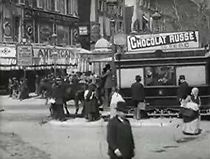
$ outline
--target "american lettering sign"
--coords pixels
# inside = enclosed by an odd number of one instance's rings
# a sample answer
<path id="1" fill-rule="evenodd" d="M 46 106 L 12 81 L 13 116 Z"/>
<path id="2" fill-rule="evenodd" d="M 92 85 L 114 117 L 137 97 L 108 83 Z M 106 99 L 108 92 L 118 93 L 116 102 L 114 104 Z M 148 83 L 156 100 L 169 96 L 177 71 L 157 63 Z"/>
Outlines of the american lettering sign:
<path id="1" fill-rule="evenodd" d="M 183 32 L 165 33 L 156 34 L 138 35 L 131 35 L 127 36 L 127 41 L 128 51 L 132 51 L 151 50 L 157 50 L 162 49 L 160 50 L 171 49 L 175 49 L 194 48 L 198 48 L 199 46 L 199 39 L 198 31 L 187 31 Z"/>

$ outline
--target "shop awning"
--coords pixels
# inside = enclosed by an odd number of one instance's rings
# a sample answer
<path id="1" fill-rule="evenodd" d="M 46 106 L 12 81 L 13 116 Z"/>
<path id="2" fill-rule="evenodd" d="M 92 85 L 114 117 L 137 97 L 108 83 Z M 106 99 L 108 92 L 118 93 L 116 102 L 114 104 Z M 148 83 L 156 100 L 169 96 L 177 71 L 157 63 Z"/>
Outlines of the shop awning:
<path id="1" fill-rule="evenodd" d="M 106 58 L 94 59 L 89 62 L 108 62 L 112 61 L 112 57 L 108 57 Z"/>
<path id="2" fill-rule="evenodd" d="M 28 70 L 45 69 L 49 69 L 54 66 L 54 62 L 55 63 L 57 68 L 62 68 L 64 69 L 70 67 L 76 67 L 81 64 L 80 63 L 81 58 L 84 58 L 80 55 L 92 53 L 90 51 L 82 48 L 70 47 L 60 47 L 56 46 L 56 47 L 49 45 L 44 45 L 32 44 L 33 48 L 32 59 L 32 65 L 24 67 Z M 1 45 L 0 43 L 0 70 L 16 70 L 23 69 L 23 67 L 22 66 L 18 66 L 17 61 L 16 45 L 15 44 L 11 45 Z M 55 58 L 52 54 L 56 52 L 56 56 Z"/>

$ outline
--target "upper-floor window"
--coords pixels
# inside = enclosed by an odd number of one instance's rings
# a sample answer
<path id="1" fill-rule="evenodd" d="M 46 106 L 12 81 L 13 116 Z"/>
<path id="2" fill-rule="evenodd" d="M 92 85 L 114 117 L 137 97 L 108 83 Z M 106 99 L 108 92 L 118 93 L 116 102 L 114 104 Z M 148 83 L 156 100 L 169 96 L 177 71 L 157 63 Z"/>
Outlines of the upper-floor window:
<path id="1" fill-rule="evenodd" d="M 55 0 L 55 11 L 59 12 L 63 14 L 66 14 L 66 0 Z"/>
<path id="2" fill-rule="evenodd" d="M 78 16 L 78 5 L 77 0 L 67 0 L 66 4 L 67 3 L 66 7 L 67 5 L 67 14 L 71 14 L 77 16 Z"/>
<path id="3" fill-rule="evenodd" d="M 104 8 L 103 10 L 104 7 L 104 3 L 103 0 L 99 0 L 98 3 L 98 10 L 102 12 L 103 12 Z"/>
<path id="4" fill-rule="evenodd" d="M 73 14 L 73 4 L 72 0 L 67 0 L 67 14 Z"/>
<path id="5" fill-rule="evenodd" d="M 59 0 L 55 0 L 55 11 L 59 11 Z"/>
<path id="6" fill-rule="evenodd" d="M 44 9 L 47 10 L 52 10 L 52 0 L 43 0 L 44 2 Z"/>
<path id="7" fill-rule="evenodd" d="M 42 0 L 37 0 L 37 7 L 40 8 L 44 8 L 44 1 Z"/>
<path id="8" fill-rule="evenodd" d="M 72 11 L 73 9 L 73 14 L 74 16 L 78 16 L 78 1 L 77 0 L 73 0 L 73 7 Z"/>

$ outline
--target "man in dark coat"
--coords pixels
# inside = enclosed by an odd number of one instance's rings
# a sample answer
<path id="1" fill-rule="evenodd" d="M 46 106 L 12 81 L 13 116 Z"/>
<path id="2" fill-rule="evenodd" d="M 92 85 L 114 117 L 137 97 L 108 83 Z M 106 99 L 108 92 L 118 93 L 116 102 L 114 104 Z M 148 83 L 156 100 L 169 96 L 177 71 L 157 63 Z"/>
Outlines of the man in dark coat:
<path id="1" fill-rule="evenodd" d="M 135 148 L 133 136 L 131 126 L 129 120 L 128 121 L 125 117 L 125 112 L 128 111 L 124 108 L 126 107 L 124 102 L 118 102 L 117 105 L 116 109 L 117 111 L 117 115 L 111 119 L 109 121 L 107 128 L 107 135 L 108 149 L 108 153 L 110 157 L 110 159 L 131 159 L 133 156 L 134 158 L 134 148 Z"/>
<path id="2" fill-rule="evenodd" d="M 40 78 L 37 74 L 35 77 L 35 92 L 38 96 L 40 92 L 39 93 L 40 82 Z"/>
<path id="3" fill-rule="evenodd" d="M 56 78 L 56 81 L 52 89 L 52 98 L 56 99 L 55 100 L 55 103 L 51 105 L 53 112 L 53 116 L 56 120 L 57 119 L 61 121 L 63 121 L 67 120 L 65 118 L 63 106 L 64 102 L 64 90 L 61 79 L 60 78 Z"/>
<path id="4" fill-rule="evenodd" d="M 145 118 L 147 118 L 147 114 L 145 110 L 145 96 L 144 87 L 142 83 L 141 82 L 141 77 L 140 75 L 136 75 L 135 80 L 137 81 L 131 85 L 131 90 L 132 100 L 134 104 L 135 108 L 135 112 L 134 117 L 135 115 L 136 119 Z"/>
<path id="5" fill-rule="evenodd" d="M 113 85 L 112 78 L 112 72 L 110 64 L 106 64 L 105 68 L 106 72 L 102 75 L 102 77 L 104 80 L 104 85 L 105 95 L 104 108 L 106 108 L 110 106 L 111 97 L 111 93 Z"/>
<path id="6" fill-rule="evenodd" d="M 99 111 L 97 99 L 96 94 L 96 85 L 94 84 L 90 84 L 88 90 L 86 90 L 84 94 L 85 102 L 84 107 L 85 105 L 85 115 L 89 122 L 90 121 L 94 121 L 98 119 L 99 119 Z"/>
<path id="7" fill-rule="evenodd" d="M 184 75 L 180 75 L 179 78 L 179 87 L 177 91 L 177 97 L 179 102 L 181 103 L 183 99 L 187 99 L 186 98 L 189 94 L 189 89 L 190 91 L 188 83 L 186 82 L 185 77 Z"/>

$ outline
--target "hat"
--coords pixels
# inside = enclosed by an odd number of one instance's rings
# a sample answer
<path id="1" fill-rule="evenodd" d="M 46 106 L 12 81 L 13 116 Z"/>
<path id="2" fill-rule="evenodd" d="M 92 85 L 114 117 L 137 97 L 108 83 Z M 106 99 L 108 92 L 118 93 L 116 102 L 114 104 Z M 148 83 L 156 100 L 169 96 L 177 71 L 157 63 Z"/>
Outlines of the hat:
<path id="1" fill-rule="evenodd" d="M 191 91 L 192 95 L 198 94 L 199 90 L 197 87 L 193 87 Z"/>
<path id="2" fill-rule="evenodd" d="M 135 80 L 137 81 L 141 81 L 141 76 L 140 75 L 136 75 Z"/>
<path id="3" fill-rule="evenodd" d="M 185 80 L 185 76 L 184 75 L 180 75 L 179 78 L 180 80 L 182 80 L 180 79 Z"/>
<path id="4" fill-rule="evenodd" d="M 128 111 L 126 107 L 126 103 L 124 102 L 120 102 L 122 101 L 118 102 L 117 101 L 117 105 L 116 110 L 119 111 L 126 113 L 128 112 L 126 111 Z"/>

